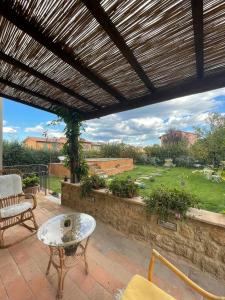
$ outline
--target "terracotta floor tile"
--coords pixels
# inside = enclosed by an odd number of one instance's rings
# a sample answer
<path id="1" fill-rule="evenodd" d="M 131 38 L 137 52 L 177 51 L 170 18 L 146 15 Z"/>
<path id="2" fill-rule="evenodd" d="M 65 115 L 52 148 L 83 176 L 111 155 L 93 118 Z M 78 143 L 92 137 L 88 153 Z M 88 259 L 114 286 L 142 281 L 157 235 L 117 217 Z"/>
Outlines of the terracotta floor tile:
<path id="1" fill-rule="evenodd" d="M 97 283 L 95 283 L 95 284 L 88 295 L 90 300 L 113 300 L 115 299 L 114 295 L 111 294 L 99 284 Z"/>
<path id="2" fill-rule="evenodd" d="M 89 296 L 90 295 L 91 291 L 94 286 L 96 282 L 95 280 L 90 273 L 87 275 L 86 276 L 85 270 L 83 264 L 79 263 L 78 265 L 71 269 L 68 273 L 68 275 L 75 284 L 79 286 L 79 287 L 85 294 Z"/>
<path id="3" fill-rule="evenodd" d="M 34 300 L 35 298 L 30 289 L 28 285 L 22 277 L 20 277 L 12 281 L 5 285 L 6 291 L 10 300 Z"/>
<path id="4" fill-rule="evenodd" d="M 123 287 L 123 284 L 119 281 L 116 278 L 116 273 L 114 278 L 113 276 L 112 276 L 101 267 L 99 266 L 98 266 L 93 270 L 92 275 L 99 284 L 103 286 L 106 290 L 112 294 L 114 294 L 117 290 L 118 289 Z"/>
<path id="5" fill-rule="evenodd" d="M 9 299 L 4 286 L 1 281 L 0 279 L 0 300 L 8 300 Z"/>
<path id="6" fill-rule="evenodd" d="M 45 276 L 41 275 L 42 276 L 38 276 L 34 277 L 29 281 L 28 282 L 30 288 L 33 294 L 37 300 L 55 300 L 56 291 L 55 290 L 51 284 Z"/>
<path id="7" fill-rule="evenodd" d="M 64 296 L 63 300 L 113 300 L 117 289 L 124 288 L 127 284 L 132 276 L 137 273 L 146 276 L 148 268 L 150 248 L 149 244 L 138 242 L 130 239 L 109 226 L 102 223 L 97 220 L 97 226 L 89 245 L 87 254 L 89 267 L 89 275 L 85 275 L 83 262 L 79 261 L 76 267 L 70 270 L 66 277 L 65 281 Z M 56 270 L 52 267 L 48 276 L 45 275 L 46 270 L 49 259 L 49 248 L 37 240 L 36 235 L 30 236 L 28 231 L 20 225 L 9 230 L 6 237 L 12 240 L 17 236 L 19 239 L 27 235 L 27 239 L 7 249 L 0 249 L 0 300 L 54 300 L 56 295 L 58 280 Z M 174 276 L 160 264 L 156 263 L 154 276 L 154 280 L 161 288 L 175 296 L 177 300 L 203 300 L 190 289 L 185 286 L 178 278 Z M 210 286 L 210 291 L 216 293 L 225 294 L 225 285 L 217 280 L 197 270 L 195 271 L 180 260 L 175 261 L 179 267 L 192 277 L 195 281 L 200 283 L 206 288 Z M 52 216 L 71 211 L 69 208 L 61 207 L 46 200 L 43 195 L 39 195 L 38 203 L 38 207 L 35 211 L 39 224 L 41 224 Z"/>
<path id="8" fill-rule="evenodd" d="M 133 274 L 139 274 L 143 276 L 146 276 L 146 269 L 143 268 L 139 265 L 135 263 L 131 260 L 129 259 L 124 255 L 117 252 L 113 250 L 111 250 L 106 254 L 107 258 L 108 258 L 114 262 L 118 263 L 119 264 L 125 268 L 128 271 Z"/>
<path id="9" fill-rule="evenodd" d="M 18 267 L 15 262 L 12 262 L 8 263 L 1 268 L 0 277 L 2 281 L 3 284 L 5 285 L 11 282 L 11 281 L 15 281 L 15 280 L 20 278 L 21 276 L 21 274 Z"/>

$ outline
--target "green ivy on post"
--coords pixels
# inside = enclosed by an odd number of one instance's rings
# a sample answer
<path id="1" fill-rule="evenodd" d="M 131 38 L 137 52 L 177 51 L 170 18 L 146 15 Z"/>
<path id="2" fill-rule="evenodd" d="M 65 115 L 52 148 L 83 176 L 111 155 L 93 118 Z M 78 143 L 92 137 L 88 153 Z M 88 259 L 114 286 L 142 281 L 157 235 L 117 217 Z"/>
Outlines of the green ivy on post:
<path id="1" fill-rule="evenodd" d="M 67 158 L 67 164 L 70 169 L 71 179 L 70 177 L 71 183 L 76 183 L 80 182 L 81 177 L 87 175 L 88 171 L 88 167 L 85 161 L 83 156 L 82 147 L 79 142 L 80 132 L 82 125 L 82 121 L 80 115 L 76 111 L 70 110 L 66 108 L 56 108 L 55 111 L 57 115 L 61 118 L 52 124 L 56 124 L 56 122 L 64 121 L 66 125 L 64 130 L 67 140 L 66 144 L 64 146 L 64 153 Z"/>

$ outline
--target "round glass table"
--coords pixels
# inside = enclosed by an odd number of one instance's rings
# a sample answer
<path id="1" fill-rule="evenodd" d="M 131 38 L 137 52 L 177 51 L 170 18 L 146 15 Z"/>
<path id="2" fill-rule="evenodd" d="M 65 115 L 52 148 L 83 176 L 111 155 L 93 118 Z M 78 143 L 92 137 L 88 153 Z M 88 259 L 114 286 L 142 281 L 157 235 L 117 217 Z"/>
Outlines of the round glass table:
<path id="1" fill-rule="evenodd" d="M 58 285 L 57 298 L 62 298 L 63 294 L 63 290 L 64 280 L 68 270 L 76 264 L 77 260 L 76 258 L 79 257 L 84 260 L 86 274 L 88 274 L 88 267 L 86 255 L 87 248 L 89 240 L 91 235 L 95 229 L 96 225 L 95 219 L 91 216 L 87 214 L 81 213 L 71 213 L 69 214 L 62 214 L 54 217 L 45 222 L 39 229 L 37 235 L 39 240 L 43 242 L 44 244 L 49 246 L 50 252 L 50 257 L 46 273 L 48 276 L 51 265 L 53 265 L 57 271 L 58 275 Z"/>

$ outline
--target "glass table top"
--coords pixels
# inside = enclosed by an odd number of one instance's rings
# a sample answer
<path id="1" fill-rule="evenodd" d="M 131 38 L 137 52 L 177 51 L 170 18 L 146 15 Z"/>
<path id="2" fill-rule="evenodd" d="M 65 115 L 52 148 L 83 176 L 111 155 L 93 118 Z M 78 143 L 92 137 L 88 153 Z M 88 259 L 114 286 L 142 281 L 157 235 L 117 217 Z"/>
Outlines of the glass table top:
<path id="1" fill-rule="evenodd" d="M 96 226 L 96 222 L 94 218 L 88 214 L 80 213 L 72 213 L 70 214 L 62 214 L 54 217 L 50 219 L 43 224 L 41 226 L 38 231 L 37 235 L 39 240 L 45 244 L 50 246 L 61 247 L 67 247 L 78 243 L 90 236 L 93 232 Z"/>

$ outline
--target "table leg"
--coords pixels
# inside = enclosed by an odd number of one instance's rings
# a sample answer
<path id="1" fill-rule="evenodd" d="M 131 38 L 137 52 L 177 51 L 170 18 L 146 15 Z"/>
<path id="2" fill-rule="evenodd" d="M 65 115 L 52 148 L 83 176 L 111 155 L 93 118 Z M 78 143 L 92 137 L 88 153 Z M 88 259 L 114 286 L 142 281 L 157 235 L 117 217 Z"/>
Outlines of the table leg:
<path id="1" fill-rule="evenodd" d="M 58 275 L 58 282 L 57 299 L 61 299 L 63 296 L 64 283 L 65 277 L 68 271 L 72 266 L 70 265 L 66 265 L 65 262 L 65 249 L 63 248 L 57 248 L 49 246 L 50 252 L 50 256 L 47 268 L 46 275 L 48 275 L 52 264 L 57 271 Z M 88 237 L 84 246 L 81 245 L 83 249 L 83 255 L 85 266 L 85 270 L 87 276 L 88 273 L 88 265 L 86 253 L 88 244 L 90 238 Z M 56 255 L 56 250 L 57 252 L 58 258 L 58 262 L 57 263 L 54 259 L 54 255 Z M 76 254 L 73 255 L 76 256 Z"/>
<path id="2" fill-rule="evenodd" d="M 89 241 L 90 237 L 88 237 L 84 248 L 84 256 L 85 268 L 86 276 L 88 273 L 88 266 L 86 254 L 87 248 Z"/>
<path id="3" fill-rule="evenodd" d="M 46 275 L 50 274 L 49 273 L 50 268 L 52 263 L 53 255 L 53 248 L 51 247 L 49 247 L 50 251 L 50 256 L 48 266 L 46 271 Z"/>
<path id="4" fill-rule="evenodd" d="M 64 282 L 66 274 L 67 274 L 68 270 L 69 269 L 65 268 L 65 264 L 64 262 L 65 258 L 64 249 L 58 249 L 59 255 L 59 266 L 60 267 L 56 268 L 58 273 L 58 285 L 57 298 L 60 299 L 63 297 Z"/>

